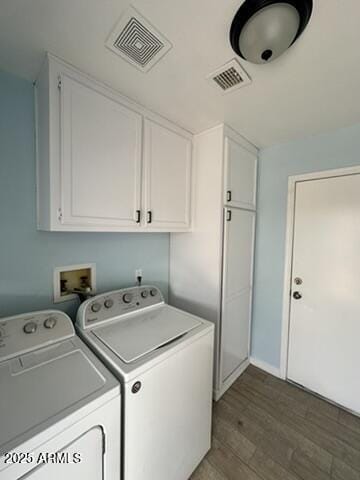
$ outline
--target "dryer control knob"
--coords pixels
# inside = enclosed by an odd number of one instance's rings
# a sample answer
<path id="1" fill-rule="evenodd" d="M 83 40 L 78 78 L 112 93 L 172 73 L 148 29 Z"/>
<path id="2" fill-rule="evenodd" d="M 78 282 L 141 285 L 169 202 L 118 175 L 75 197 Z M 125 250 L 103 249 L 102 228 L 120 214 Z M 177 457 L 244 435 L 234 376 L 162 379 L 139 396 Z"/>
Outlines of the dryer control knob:
<path id="1" fill-rule="evenodd" d="M 101 308 L 101 304 L 99 303 L 94 303 L 91 307 L 91 311 L 95 313 L 99 312 Z"/>
<path id="2" fill-rule="evenodd" d="M 123 296 L 123 302 L 129 304 L 127 303 L 131 303 L 133 296 L 131 293 L 125 293 Z"/>
<path id="3" fill-rule="evenodd" d="M 150 290 L 150 295 L 153 297 L 157 295 L 157 290 L 153 288 Z"/>
<path id="4" fill-rule="evenodd" d="M 141 297 L 145 299 L 146 298 L 148 297 L 148 292 L 147 290 L 143 290 L 141 293 Z"/>
<path id="5" fill-rule="evenodd" d="M 54 317 L 48 317 L 44 322 L 44 327 L 48 329 L 50 329 L 54 328 L 57 322 L 57 319 Z"/>
<path id="6" fill-rule="evenodd" d="M 112 299 L 106 299 L 104 303 L 105 308 L 109 309 L 110 308 L 112 307 L 114 303 Z"/>
<path id="7" fill-rule="evenodd" d="M 37 324 L 34 322 L 30 321 L 24 325 L 23 329 L 26 334 L 30 334 L 35 333 L 35 332 L 37 329 Z"/>

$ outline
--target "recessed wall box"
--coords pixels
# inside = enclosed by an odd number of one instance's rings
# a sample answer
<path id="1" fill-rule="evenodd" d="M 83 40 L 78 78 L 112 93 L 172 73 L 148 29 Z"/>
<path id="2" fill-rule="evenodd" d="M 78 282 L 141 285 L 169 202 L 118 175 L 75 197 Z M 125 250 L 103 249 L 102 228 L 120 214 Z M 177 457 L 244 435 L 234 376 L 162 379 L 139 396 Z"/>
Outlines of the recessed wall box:
<path id="1" fill-rule="evenodd" d="M 94 294 L 96 293 L 96 268 L 94 263 L 90 263 L 88 264 L 83 264 L 60 267 L 56 267 L 54 270 L 53 286 L 54 284 L 54 303 L 62 302 L 77 299 L 78 297 L 77 290 L 84 292 L 88 291 L 89 293 Z"/>

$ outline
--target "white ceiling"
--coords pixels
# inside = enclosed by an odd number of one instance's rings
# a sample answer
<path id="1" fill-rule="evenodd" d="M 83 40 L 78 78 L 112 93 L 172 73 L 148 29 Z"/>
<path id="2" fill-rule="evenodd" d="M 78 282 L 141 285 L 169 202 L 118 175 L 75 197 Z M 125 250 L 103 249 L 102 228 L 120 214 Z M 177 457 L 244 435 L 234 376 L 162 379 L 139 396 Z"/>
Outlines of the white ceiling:
<path id="1" fill-rule="evenodd" d="M 208 74 L 235 56 L 229 45 L 228 34 L 231 20 L 243 0 L 133 0 L 132 4 L 172 42 L 174 48 L 149 72 L 144 74 L 104 47 L 106 38 L 129 3 L 124 0 L 0 0 L 0 68 L 33 80 L 35 79 L 46 49 L 112 86 L 126 95 L 194 132 L 198 132 L 224 121 L 240 132 L 257 146 L 262 147 L 330 130 L 360 122 L 360 0 L 314 0 L 314 11 L 309 26 L 296 44 L 278 60 L 266 65 L 252 65 L 244 61 L 240 62 L 254 81 L 251 85 L 227 95 L 220 94 L 205 80 Z"/>

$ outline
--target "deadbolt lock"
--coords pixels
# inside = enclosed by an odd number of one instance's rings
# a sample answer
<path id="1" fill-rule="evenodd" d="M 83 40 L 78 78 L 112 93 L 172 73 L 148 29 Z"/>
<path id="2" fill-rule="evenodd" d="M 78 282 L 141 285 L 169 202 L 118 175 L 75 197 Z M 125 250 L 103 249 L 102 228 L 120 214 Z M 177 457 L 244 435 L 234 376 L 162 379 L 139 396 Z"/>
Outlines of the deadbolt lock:
<path id="1" fill-rule="evenodd" d="M 297 285 L 301 285 L 303 282 L 301 278 L 300 277 L 296 277 L 294 280 L 294 283 Z"/>

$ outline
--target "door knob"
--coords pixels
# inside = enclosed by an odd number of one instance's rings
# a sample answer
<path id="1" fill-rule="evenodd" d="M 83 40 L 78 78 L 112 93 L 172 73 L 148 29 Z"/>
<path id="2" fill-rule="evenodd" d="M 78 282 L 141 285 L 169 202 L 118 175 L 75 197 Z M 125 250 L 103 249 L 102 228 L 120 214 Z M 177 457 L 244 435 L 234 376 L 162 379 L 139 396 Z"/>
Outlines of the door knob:
<path id="1" fill-rule="evenodd" d="M 293 298 L 297 300 L 301 299 L 302 298 L 302 294 L 300 292 L 296 291 L 293 293 Z"/>

